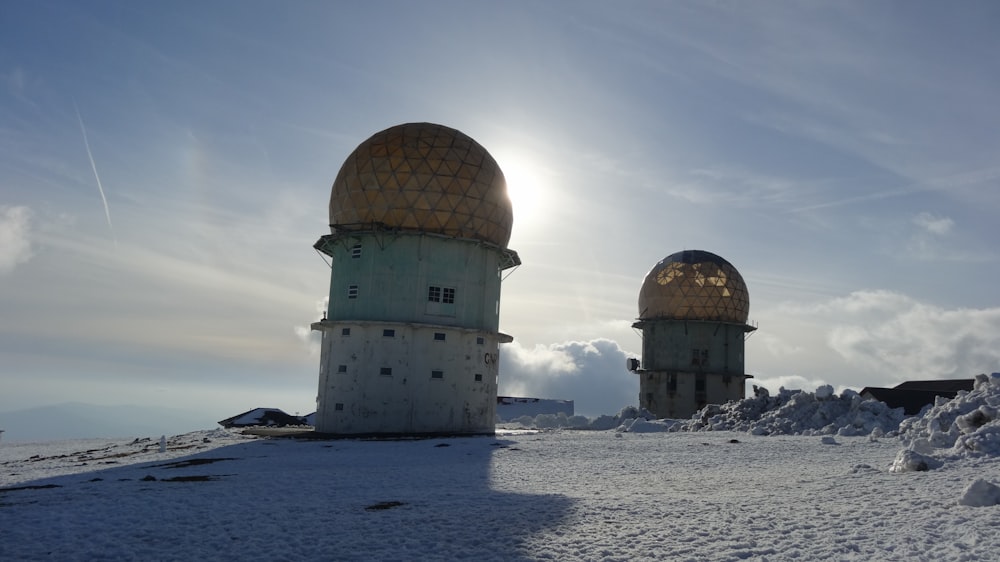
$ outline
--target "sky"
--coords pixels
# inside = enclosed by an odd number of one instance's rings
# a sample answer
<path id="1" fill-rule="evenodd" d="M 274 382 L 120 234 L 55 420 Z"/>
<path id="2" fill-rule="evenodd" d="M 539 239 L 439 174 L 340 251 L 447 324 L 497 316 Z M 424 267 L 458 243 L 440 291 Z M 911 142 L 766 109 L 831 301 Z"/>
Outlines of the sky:
<path id="1" fill-rule="evenodd" d="M 429 121 L 459 129 L 482 144 L 504 169 L 514 208 L 513 247 L 524 262 L 504 280 L 500 329 L 516 338 L 501 351 L 500 394 L 576 400 L 576 413 L 596 417 L 637 402 L 638 380 L 625 370 L 625 359 L 641 354 L 641 338 L 633 328 L 642 278 L 661 258 L 684 249 L 708 250 L 737 266 L 750 290 L 750 321 L 759 328 L 746 342 L 746 367 L 754 385 L 791 388 L 892 386 L 904 380 L 961 377 L 1000 370 L 999 228 L 1000 200 L 1000 63 L 1000 6 L 993 2 L 504 2 L 13 2 L 0 8 L 0 412 L 67 402 L 190 408 L 219 420 L 260 405 L 305 414 L 315 409 L 319 351 L 308 324 L 320 318 L 331 272 L 311 244 L 328 230 L 327 205 L 333 180 L 346 156 L 371 134 L 402 122 Z"/>

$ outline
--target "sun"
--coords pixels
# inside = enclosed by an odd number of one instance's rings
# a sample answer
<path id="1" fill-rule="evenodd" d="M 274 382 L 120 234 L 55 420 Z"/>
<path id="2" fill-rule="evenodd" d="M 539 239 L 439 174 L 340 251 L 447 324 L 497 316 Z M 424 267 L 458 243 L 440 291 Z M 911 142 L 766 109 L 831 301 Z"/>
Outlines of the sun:
<path id="1" fill-rule="evenodd" d="M 512 153 L 497 159 L 506 180 L 508 197 L 510 198 L 513 211 L 515 229 L 531 225 L 537 222 L 543 213 L 547 194 L 545 169 L 523 155 Z"/>

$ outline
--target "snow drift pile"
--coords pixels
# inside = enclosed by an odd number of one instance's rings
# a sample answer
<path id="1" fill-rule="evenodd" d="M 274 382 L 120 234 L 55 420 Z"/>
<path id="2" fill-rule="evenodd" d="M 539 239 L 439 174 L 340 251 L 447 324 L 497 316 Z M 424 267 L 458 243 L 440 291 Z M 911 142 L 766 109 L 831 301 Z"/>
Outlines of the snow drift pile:
<path id="1" fill-rule="evenodd" d="M 946 460 L 984 456 L 1000 456 L 1000 372 L 990 375 L 977 375 L 973 391 L 962 391 L 952 400 L 938 398 L 933 406 L 918 416 L 904 420 L 899 427 L 899 436 L 905 447 L 897 456 L 890 470 L 896 472 L 922 471 L 940 467 Z"/>
<path id="2" fill-rule="evenodd" d="M 831 385 L 823 385 L 814 392 L 780 389 L 777 396 L 770 396 L 766 389 L 755 387 L 756 393 L 754 397 L 721 405 L 709 405 L 694 415 L 693 419 L 685 423 L 684 429 L 692 431 L 705 430 L 721 430 L 742 431 L 757 435 L 830 435 L 853 436 L 890 433 L 896 430 L 905 416 L 901 408 L 890 409 L 884 402 L 863 399 L 856 391 L 846 390 L 838 396 Z"/>
<path id="3" fill-rule="evenodd" d="M 609 430 L 617 428 L 624 422 L 630 422 L 637 418 L 653 419 L 655 416 L 645 410 L 641 410 L 632 406 L 626 406 L 615 415 L 602 415 L 595 418 L 589 418 L 579 415 L 568 416 L 562 412 L 555 414 L 541 414 L 534 416 L 527 415 L 503 422 L 498 422 L 497 427 L 504 428 L 558 429 L 560 428 L 586 430 Z"/>
<path id="4" fill-rule="evenodd" d="M 838 396 L 831 385 L 823 385 L 814 392 L 780 389 L 776 396 L 770 396 L 766 389 L 758 388 L 754 397 L 721 405 L 708 405 L 688 420 L 658 419 L 649 411 L 631 406 L 623 408 L 618 414 L 591 419 L 581 416 L 552 415 L 526 416 L 512 421 L 510 425 L 542 429 L 566 428 L 571 429 L 605 430 L 614 429 L 619 432 L 638 433 L 686 431 L 742 431 L 757 435 L 835 435 L 847 436 L 891 434 L 896 431 L 904 417 L 902 408 L 891 409 L 881 401 L 863 399 L 857 392 L 846 390 Z"/>
<path id="5" fill-rule="evenodd" d="M 838 396 L 830 385 L 821 386 L 814 392 L 782 389 L 773 397 L 765 389 L 755 387 L 755 397 L 720 405 L 709 405 L 688 420 L 658 419 L 648 411 L 633 407 L 623 408 L 618 414 L 590 419 L 582 416 L 544 415 L 516 419 L 514 425 L 543 429 L 560 428 L 602 430 L 635 433 L 689 431 L 739 431 L 759 435 L 780 435 L 899 436 L 905 445 L 891 468 L 895 472 L 930 470 L 951 458 L 981 456 L 1000 456 L 1000 373 L 977 375 L 973 391 L 960 391 L 954 399 L 940 398 L 919 416 L 906 418 L 902 408 L 891 408 L 881 401 L 864 399 L 855 391 L 845 390 Z"/>
<path id="6" fill-rule="evenodd" d="M 823 385 L 813 392 L 781 388 L 776 396 L 771 396 L 766 389 L 755 387 L 755 397 L 719 405 L 708 405 L 689 420 L 653 419 L 648 415 L 637 415 L 623 420 L 617 431 L 625 432 L 682 431 L 739 431 L 759 435 L 833 435 L 848 436 L 871 435 L 879 436 L 895 432 L 904 418 L 903 408 L 890 408 L 884 402 L 863 399 L 857 392 L 846 390 L 838 396 L 830 385 Z"/>

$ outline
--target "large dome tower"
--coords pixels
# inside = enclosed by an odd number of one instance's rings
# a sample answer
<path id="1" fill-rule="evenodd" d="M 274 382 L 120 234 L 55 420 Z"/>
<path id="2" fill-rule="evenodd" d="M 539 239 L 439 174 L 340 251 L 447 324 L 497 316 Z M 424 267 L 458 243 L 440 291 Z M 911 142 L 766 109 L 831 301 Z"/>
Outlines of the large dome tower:
<path id="1" fill-rule="evenodd" d="M 661 417 L 686 418 L 709 403 L 722 403 L 743 398 L 746 375 L 744 371 L 744 341 L 746 334 L 756 329 L 747 323 L 749 311 L 749 294 L 744 280 L 734 266 L 716 254 L 699 250 L 686 250 L 668 256 L 655 265 L 645 277 L 638 298 L 639 317 L 633 326 L 643 331 L 642 361 L 633 369 L 640 377 L 640 405 Z"/>
<path id="2" fill-rule="evenodd" d="M 454 129 L 430 123 L 410 123 L 385 129 L 363 142 L 347 157 L 332 187 L 329 209 L 330 234 L 322 236 L 314 247 L 329 257 L 332 269 L 328 310 L 324 319 L 312 325 L 323 337 L 316 422 L 317 432 L 346 435 L 492 433 L 495 417 L 499 345 L 513 339 L 498 331 L 501 272 L 521 263 L 517 253 L 507 248 L 512 226 L 512 210 L 503 174 L 491 155 L 473 139 Z"/>

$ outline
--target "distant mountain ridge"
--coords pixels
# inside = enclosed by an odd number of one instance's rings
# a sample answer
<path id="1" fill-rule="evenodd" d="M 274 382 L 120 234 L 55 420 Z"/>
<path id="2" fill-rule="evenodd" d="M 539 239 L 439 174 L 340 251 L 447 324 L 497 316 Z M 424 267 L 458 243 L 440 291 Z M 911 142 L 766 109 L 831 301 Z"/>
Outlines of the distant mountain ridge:
<path id="1" fill-rule="evenodd" d="M 0 443 L 29 442 L 91 438 L 150 437 L 177 434 L 217 427 L 216 419 L 225 416 L 178 408 L 130 405 L 99 405 L 76 402 L 68 402 L 19 410 L 0 412 L 0 429 L 4 430 Z"/>

